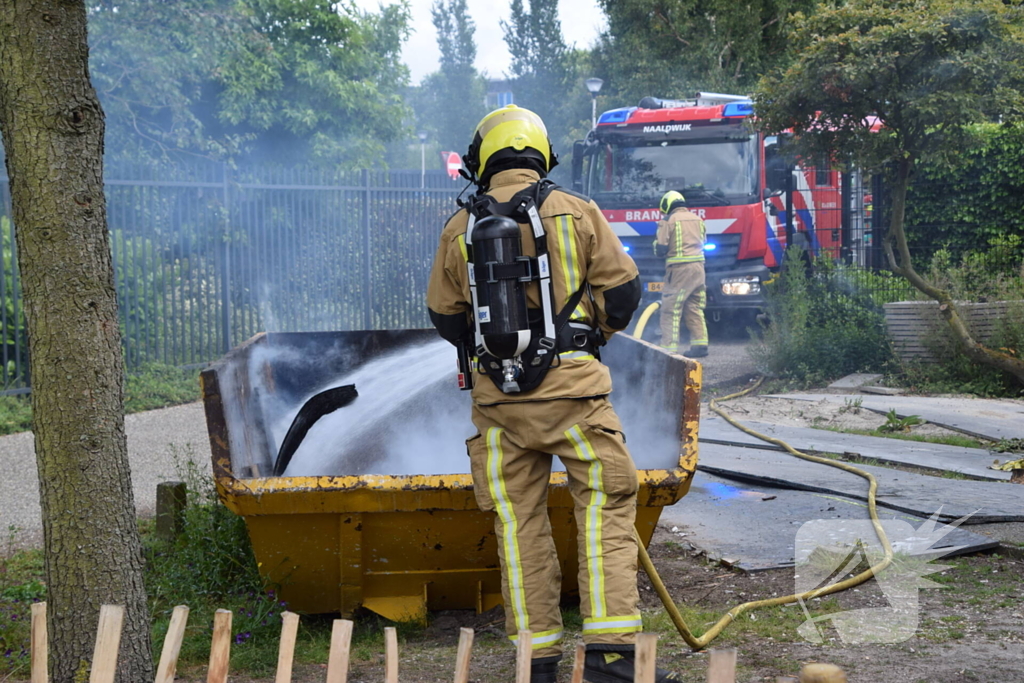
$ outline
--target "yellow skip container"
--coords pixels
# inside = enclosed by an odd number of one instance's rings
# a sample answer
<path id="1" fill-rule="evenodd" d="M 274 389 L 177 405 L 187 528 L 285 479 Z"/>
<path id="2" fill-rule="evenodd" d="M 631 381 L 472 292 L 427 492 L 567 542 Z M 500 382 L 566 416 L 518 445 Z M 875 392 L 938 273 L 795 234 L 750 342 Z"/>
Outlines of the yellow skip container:
<path id="1" fill-rule="evenodd" d="M 448 414 L 462 416 L 444 429 L 459 431 L 460 442 L 473 434 L 467 393 L 455 390 L 455 353 L 450 348 L 450 372 L 440 381 L 418 387 L 392 422 L 413 430 L 403 437 L 403 450 L 413 449 L 413 468 L 422 463 L 421 474 L 374 472 L 376 458 L 386 458 L 391 447 L 364 437 L 352 440 L 369 455 L 355 459 L 353 469 L 309 476 L 272 476 L 283 423 L 314 393 L 356 375 L 374 361 L 419 348 L 438 348 L 433 330 L 273 333 L 254 336 L 202 373 L 202 389 L 212 451 L 213 473 L 220 498 L 229 509 L 244 518 L 262 574 L 280 587 L 280 596 L 295 610 L 311 613 L 339 612 L 346 617 L 362 606 L 393 620 L 423 620 L 428 610 L 459 609 L 487 610 L 501 602 L 501 583 L 493 515 L 477 509 L 467 457 L 462 472 L 437 473 L 431 463 L 442 459 L 460 466 L 463 453 L 418 452 L 414 425 L 433 416 L 442 395 L 466 404 Z M 640 474 L 637 525 L 645 545 L 649 542 L 663 506 L 674 504 L 688 491 L 696 465 L 701 372 L 699 364 L 627 335 L 617 334 L 601 352 L 616 385 L 612 397 Z M 578 567 L 573 506 L 564 471 L 552 471 L 549 488 L 549 513 L 566 594 L 576 592 Z M 412 378 L 424 370 L 418 363 L 407 363 Z M 355 381 L 357 392 L 371 388 L 365 378 Z M 331 438 L 344 442 L 348 435 L 335 433 Z M 301 467 L 301 449 L 292 464 Z"/>

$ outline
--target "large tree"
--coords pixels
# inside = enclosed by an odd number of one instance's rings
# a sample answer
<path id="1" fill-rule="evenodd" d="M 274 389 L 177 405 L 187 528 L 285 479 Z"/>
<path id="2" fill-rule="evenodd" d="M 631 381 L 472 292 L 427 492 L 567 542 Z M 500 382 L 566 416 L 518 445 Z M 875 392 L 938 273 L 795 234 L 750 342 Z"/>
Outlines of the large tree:
<path id="1" fill-rule="evenodd" d="M 608 18 L 608 26 L 595 50 L 595 66 L 607 83 L 607 93 L 619 106 L 634 105 L 644 96 L 679 98 L 691 97 L 696 90 L 745 94 L 751 91 L 764 71 L 784 60 L 789 14 L 798 11 L 810 12 L 815 6 L 815 0 L 756 0 L 740 3 L 729 0 L 599 0 Z"/>
<path id="2" fill-rule="evenodd" d="M 468 145 L 474 128 L 485 113 L 486 81 L 475 69 L 476 47 L 474 35 L 475 26 L 468 12 L 466 0 L 436 0 L 431 8 L 432 21 L 437 33 L 437 40 L 440 53 L 440 69 L 426 78 L 420 88 L 416 98 L 417 124 L 432 134 L 441 149 L 451 151 L 464 151 Z"/>
<path id="3" fill-rule="evenodd" d="M 408 32 L 409 11 L 405 4 L 384 5 L 377 13 L 363 13 L 348 3 L 319 0 L 181 0 L 171 3 L 160 0 L 101 0 L 89 4 L 93 77 L 109 118 L 111 152 L 133 158 L 188 154 L 220 159 L 267 161 L 285 164 L 316 162 L 356 167 L 380 164 L 386 143 L 403 135 L 406 110 L 400 96 L 408 81 L 408 70 L 400 61 L 401 45 Z"/>
<path id="4" fill-rule="evenodd" d="M 995 0 L 851 0 L 838 6 L 821 8 L 814 16 L 798 16 L 789 42 L 795 59 L 788 69 L 774 73 L 760 83 L 756 98 L 759 125 L 766 131 L 793 130 L 799 151 L 810 158 L 822 154 L 888 173 L 892 190 L 890 221 L 883 243 L 890 269 L 939 303 L 939 309 L 963 352 L 972 360 L 1002 369 L 1024 382 L 1024 360 L 1002 350 L 988 348 L 973 338 L 949 293 L 920 275 L 913 262 L 904 226 L 908 185 L 917 166 L 925 161 L 953 164 L 971 141 L 971 124 L 1018 116 L 1024 111 L 1024 52 L 1022 7 Z"/>
<path id="5" fill-rule="evenodd" d="M 142 556 L 129 471 L 123 417 L 123 364 L 103 186 L 104 115 L 89 78 L 85 3 L 81 0 L 0 0 L 0 120 L 10 184 L 29 341 L 34 435 L 40 487 L 48 602 L 52 681 L 59 683 L 78 681 L 91 660 L 100 604 L 124 604 L 126 615 L 118 666 L 121 683 L 153 680 L 149 622 L 142 573 Z"/>
<path id="6" fill-rule="evenodd" d="M 552 0 L 512 0 L 509 21 L 501 21 L 505 40 L 511 55 L 510 78 L 516 103 L 535 111 L 544 120 L 557 151 L 564 153 L 569 149 L 573 132 L 579 130 L 581 121 L 589 118 L 589 99 L 582 85 L 579 72 L 580 54 L 565 43 L 558 14 L 558 1 Z"/>

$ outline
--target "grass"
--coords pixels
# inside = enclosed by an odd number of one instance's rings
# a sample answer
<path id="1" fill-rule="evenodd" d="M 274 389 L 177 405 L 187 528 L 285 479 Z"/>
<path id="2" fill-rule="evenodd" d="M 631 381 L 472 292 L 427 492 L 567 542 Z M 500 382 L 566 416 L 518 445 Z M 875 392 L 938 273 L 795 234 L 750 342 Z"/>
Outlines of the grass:
<path id="1" fill-rule="evenodd" d="M 894 439 L 969 448 L 986 449 L 989 443 L 970 437 L 959 435 L 925 435 L 875 430 L 867 430 L 829 426 L 814 426 L 814 428 L 834 432 Z"/>
<path id="2" fill-rule="evenodd" d="M 200 399 L 197 369 L 184 370 L 171 366 L 157 364 L 148 364 L 125 378 L 125 410 L 127 414 L 187 403 Z M 32 414 L 31 401 L 28 396 L 0 396 L 0 436 L 30 430 L 32 426 Z"/>

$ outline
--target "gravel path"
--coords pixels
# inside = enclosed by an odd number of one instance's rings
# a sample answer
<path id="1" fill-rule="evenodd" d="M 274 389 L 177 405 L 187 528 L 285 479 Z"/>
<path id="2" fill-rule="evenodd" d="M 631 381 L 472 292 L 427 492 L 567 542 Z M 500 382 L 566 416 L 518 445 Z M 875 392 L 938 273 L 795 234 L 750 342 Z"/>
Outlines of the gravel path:
<path id="1" fill-rule="evenodd" d="M 177 479 L 173 456 L 175 451 L 182 455 L 191 452 L 201 468 L 210 471 L 209 439 L 202 404 L 197 402 L 184 405 L 129 415 L 125 417 L 129 456 L 136 507 L 141 515 L 150 515 L 154 513 L 156 488 L 159 482 Z M 33 543 L 39 539 L 41 528 L 38 486 L 33 437 L 31 431 L 0 437 L 0 461 L 3 465 L 4 476 L 0 478 L 0 532 L 5 534 L 10 524 L 21 528 L 18 539 L 19 543 Z"/>

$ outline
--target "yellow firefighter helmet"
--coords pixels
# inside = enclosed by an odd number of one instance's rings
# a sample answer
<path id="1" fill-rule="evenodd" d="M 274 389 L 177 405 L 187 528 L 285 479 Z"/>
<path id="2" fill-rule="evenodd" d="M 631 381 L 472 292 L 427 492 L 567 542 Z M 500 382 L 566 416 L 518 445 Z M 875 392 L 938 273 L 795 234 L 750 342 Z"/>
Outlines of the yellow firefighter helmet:
<path id="1" fill-rule="evenodd" d="M 524 158 L 533 159 L 545 174 L 557 165 L 557 157 L 553 154 L 545 125 L 539 116 L 529 110 L 510 104 L 486 115 L 476 127 L 473 140 L 463 160 L 468 171 L 483 180 L 493 174 L 501 161 L 514 158 Z"/>
<path id="2" fill-rule="evenodd" d="M 660 209 L 663 214 L 669 214 L 672 207 L 676 202 L 685 203 L 685 199 L 681 192 L 675 191 L 667 191 L 660 200 Z"/>

